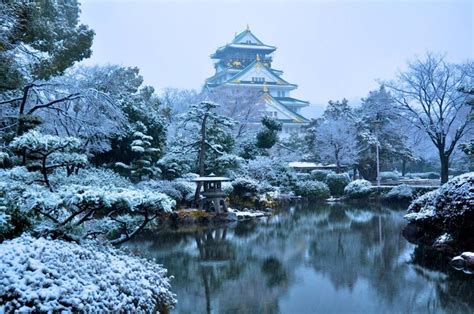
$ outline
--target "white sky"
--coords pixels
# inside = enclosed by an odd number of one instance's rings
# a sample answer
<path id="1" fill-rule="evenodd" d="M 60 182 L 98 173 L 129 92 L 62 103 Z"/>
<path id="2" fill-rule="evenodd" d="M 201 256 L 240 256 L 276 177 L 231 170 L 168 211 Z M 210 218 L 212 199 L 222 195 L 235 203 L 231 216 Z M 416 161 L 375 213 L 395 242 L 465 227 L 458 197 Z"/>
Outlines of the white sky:
<path id="1" fill-rule="evenodd" d="M 139 67 L 146 83 L 155 87 L 158 91 L 165 87 L 190 88 L 200 89 L 205 79 L 214 73 L 213 64 L 209 56 L 218 47 L 231 41 L 235 33 L 244 30 L 247 24 L 256 36 L 265 43 L 279 47 L 274 54 L 273 67 L 284 71 L 283 78 L 300 86 L 292 95 L 321 105 L 332 99 L 358 100 L 377 87 L 376 79 L 389 79 L 413 57 L 431 51 L 446 54 L 449 60 L 459 62 L 474 57 L 474 0 L 428 1 L 368 1 L 253 1 L 249 0 L 231 1 L 97 0 L 82 0 L 82 21 L 96 31 L 93 47 L 93 55 L 85 64 L 100 64 L 113 63 Z M 319 110 L 314 106 L 304 112 L 309 116 L 315 116 Z"/>

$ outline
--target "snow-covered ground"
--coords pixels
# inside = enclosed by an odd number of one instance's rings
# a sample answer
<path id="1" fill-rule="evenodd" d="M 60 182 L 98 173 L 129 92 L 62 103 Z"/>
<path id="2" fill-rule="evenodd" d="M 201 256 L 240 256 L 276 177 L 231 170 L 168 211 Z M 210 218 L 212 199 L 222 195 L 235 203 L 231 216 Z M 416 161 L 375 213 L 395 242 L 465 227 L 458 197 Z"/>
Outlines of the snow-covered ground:
<path id="1" fill-rule="evenodd" d="M 172 306 L 176 303 L 175 297 L 170 291 L 170 284 L 165 269 L 151 261 L 131 256 L 111 247 L 89 243 L 81 245 L 60 240 L 53 240 L 42 238 L 34 238 L 28 235 L 24 235 L 18 238 L 0 243 L 0 312 L 10 312 L 15 310 L 21 312 L 49 312 L 66 311 L 109 312 L 121 311 L 128 312 L 150 312 Z"/>

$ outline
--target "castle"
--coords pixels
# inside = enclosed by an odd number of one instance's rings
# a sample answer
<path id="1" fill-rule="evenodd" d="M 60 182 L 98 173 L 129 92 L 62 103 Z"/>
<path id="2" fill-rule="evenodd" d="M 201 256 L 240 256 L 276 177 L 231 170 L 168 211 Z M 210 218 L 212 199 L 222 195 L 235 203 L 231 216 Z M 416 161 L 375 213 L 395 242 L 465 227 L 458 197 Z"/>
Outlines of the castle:
<path id="1" fill-rule="evenodd" d="M 278 70 L 271 67 L 273 53 L 277 48 L 273 46 L 266 45 L 255 36 L 247 25 L 247 29 L 235 36 L 232 42 L 219 48 L 210 56 L 215 62 L 215 74 L 206 80 L 205 84 L 205 88 L 211 89 L 221 86 L 240 86 L 251 89 L 260 89 L 263 93 L 262 98 L 264 106 L 263 113 L 281 122 L 283 134 L 288 134 L 299 130 L 300 127 L 308 124 L 309 120 L 302 116 L 300 113 L 301 108 L 308 106 L 309 102 L 290 97 L 290 92 L 297 89 L 297 85 L 288 82 L 282 78 L 283 71 Z"/>

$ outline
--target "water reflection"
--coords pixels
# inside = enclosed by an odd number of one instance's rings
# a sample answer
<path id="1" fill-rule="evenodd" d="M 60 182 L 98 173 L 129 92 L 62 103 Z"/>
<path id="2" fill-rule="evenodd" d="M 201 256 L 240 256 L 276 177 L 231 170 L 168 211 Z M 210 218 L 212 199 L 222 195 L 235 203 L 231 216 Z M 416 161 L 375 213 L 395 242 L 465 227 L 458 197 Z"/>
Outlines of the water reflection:
<path id="1" fill-rule="evenodd" d="M 474 305 L 473 282 L 469 276 L 423 264 L 424 251 L 409 244 L 400 234 L 405 223 L 402 212 L 383 207 L 335 204 L 333 205 L 302 206 L 293 210 L 283 210 L 279 214 L 261 221 L 241 223 L 233 227 L 212 229 L 200 228 L 190 228 L 145 235 L 129 244 L 129 248 L 144 256 L 155 258 L 166 267 L 175 278 L 172 282 L 173 290 L 178 296 L 177 313 L 408 313 L 471 312 Z"/>

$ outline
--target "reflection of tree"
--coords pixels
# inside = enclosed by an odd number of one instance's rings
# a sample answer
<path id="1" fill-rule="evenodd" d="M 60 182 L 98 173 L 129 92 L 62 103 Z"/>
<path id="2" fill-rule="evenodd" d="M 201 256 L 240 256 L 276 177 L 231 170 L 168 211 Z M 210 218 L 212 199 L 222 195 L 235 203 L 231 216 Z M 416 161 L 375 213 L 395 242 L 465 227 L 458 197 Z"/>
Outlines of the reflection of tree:
<path id="1" fill-rule="evenodd" d="M 282 264 L 277 258 L 273 257 L 269 257 L 263 261 L 262 268 L 261 268 L 263 273 L 267 278 L 267 285 L 270 287 L 286 284 L 288 279 L 287 274 Z"/>

